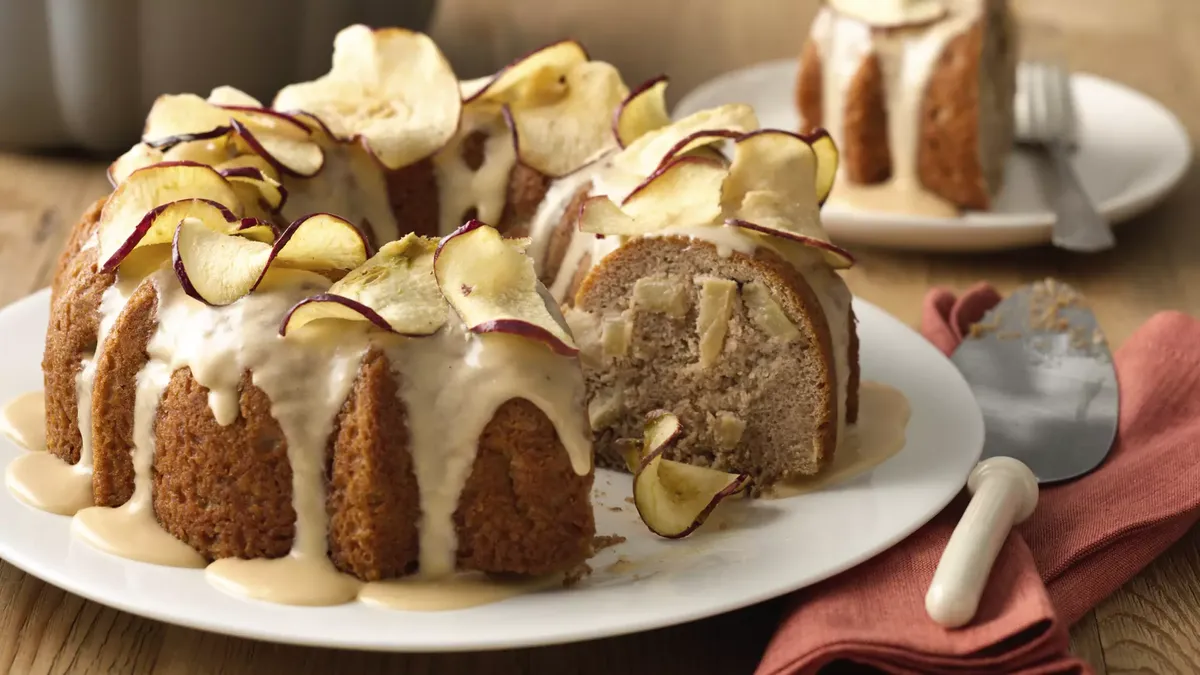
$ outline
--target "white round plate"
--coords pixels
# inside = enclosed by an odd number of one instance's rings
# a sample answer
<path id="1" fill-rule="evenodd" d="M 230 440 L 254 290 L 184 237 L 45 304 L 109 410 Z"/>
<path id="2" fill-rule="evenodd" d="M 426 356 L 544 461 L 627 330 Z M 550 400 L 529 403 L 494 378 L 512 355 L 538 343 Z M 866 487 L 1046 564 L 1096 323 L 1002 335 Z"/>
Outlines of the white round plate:
<path id="1" fill-rule="evenodd" d="M 1079 119 L 1078 150 L 1072 160 L 1087 194 L 1111 223 L 1119 223 L 1143 212 L 1161 200 L 1181 180 L 1191 162 L 1192 150 L 1189 134 L 1177 118 L 1156 101 L 1121 84 L 1092 75 L 1074 74 L 1071 79 Z M 968 212 L 957 218 L 928 218 L 867 211 L 829 204 L 822 211 L 822 219 L 831 237 L 844 243 L 915 250 L 960 252 L 1011 249 L 1048 243 L 1055 216 L 1039 191 L 1034 158 L 1018 147 L 1006 167 L 1005 185 L 991 212 Z M 686 95 L 673 110 L 676 118 L 717 105 L 738 102 L 753 105 L 763 126 L 796 130 L 800 124 L 793 97 L 798 64 L 795 58 L 761 63 L 716 77 Z"/>
<path id="2" fill-rule="evenodd" d="M 777 501 L 741 500 L 723 505 L 705 526 L 686 539 L 668 542 L 649 533 L 625 499 L 632 492 L 629 476 L 599 470 L 594 493 L 598 535 L 623 535 L 628 541 L 603 551 L 590 561 L 595 573 L 570 589 L 557 588 L 467 610 L 427 613 L 400 612 L 355 603 L 332 607 L 292 607 L 239 599 L 210 586 L 202 571 L 155 566 L 110 556 L 70 537 L 69 518 L 33 510 L 0 488 L 0 556 L 29 573 L 86 598 L 142 616 L 219 633 L 280 642 L 342 648 L 395 651 L 451 651 L 522 647 L 590 639 L 646 630 L 711 616 L 784 594 L 834 575 L 892 546 L 938 513 L 961 489 L 983 446 L 983 421 L 969 389 L 953 365 L 916 333 L 874 306 L 860 301 L 855 305 L 862 336 L 863 378 L 889 383 L 905 392 L 913 409 L 905 447 L 897 456 L 852 481 L 812 494 Z M 0 311 L 0 334 L 5 336 L 5 357 L 0 363 L 0 402 L 42 386 L 40 363 L 48 311 L 48 291 L 42 291 Z M 6 439 L 0 441 L 0 467 L 6 465 L 22 451 Z"/>

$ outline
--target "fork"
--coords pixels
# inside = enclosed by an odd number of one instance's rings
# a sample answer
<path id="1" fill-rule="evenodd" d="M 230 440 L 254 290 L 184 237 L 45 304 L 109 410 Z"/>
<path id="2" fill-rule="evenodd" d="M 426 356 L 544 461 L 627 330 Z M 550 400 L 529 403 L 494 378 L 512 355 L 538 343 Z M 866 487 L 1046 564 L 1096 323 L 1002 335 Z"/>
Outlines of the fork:
<path id="1" fill-rule="evenodd" d="M 1049 199 L 1056 215 L 1052 231 L 1052 243 L 1059 248 L 1077 252 L 1096 252 L 1112 248 L 1115 242 L 1110 225 L 1097 211 L 1084 191 L 1068 155 L 1075 145 L 1076 122 L 1068 72 L 1062 67 L 1051 63 L 1025 62 L 1018 66 L 1015 108 L 1015 122 L 1017 142 L 1035 149 L 1044 166 Z"/>

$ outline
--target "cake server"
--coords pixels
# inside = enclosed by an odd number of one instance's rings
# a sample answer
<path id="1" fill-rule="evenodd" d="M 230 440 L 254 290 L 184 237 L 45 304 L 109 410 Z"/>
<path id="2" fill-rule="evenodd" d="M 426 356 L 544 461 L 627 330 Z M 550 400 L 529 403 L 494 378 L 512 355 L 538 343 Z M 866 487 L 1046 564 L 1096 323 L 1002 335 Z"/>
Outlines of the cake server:
<path id="1" fill-rule="evenodd" d="M 993 563 L 1012 527 L 1030 516 L 1037 504 L 1039 485 L 1069 480 L 1086 474 L 1102 463 L 1114 441 L 1118 419 L 1119 397 L 1112 355 L 1091 311 L 1083 306 L 1081 296 L 1064 283 L 1049 280 L 1018 289 L 986 315 L 951 357 L 970 386 L 982 410 L 985 423 L 985 442 L 981 461 L 971 472 L 967 485 L 972 498 L 943 553 L 925 599 L 928 616 L 946 628 L 966 625 L 974 616 Z"/>

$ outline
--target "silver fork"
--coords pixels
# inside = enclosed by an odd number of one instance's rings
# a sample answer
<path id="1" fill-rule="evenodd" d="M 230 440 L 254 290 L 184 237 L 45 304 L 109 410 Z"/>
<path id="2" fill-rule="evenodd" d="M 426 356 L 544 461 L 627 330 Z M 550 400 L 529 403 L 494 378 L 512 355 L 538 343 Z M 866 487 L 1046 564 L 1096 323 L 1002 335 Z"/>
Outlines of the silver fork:
<path id="1" fill-rule="evenodd" d="M 1063 67 L 1048 63 L 1026 62 L 1018 66 L 1015 120 L 1017 141 L 1036 150 L 1045 168 L 1045 192 L 1056 214 L 1052 232 L 1052 243 L 1059 248 L 1079 252 L 1096 252 L 1112 248 L 1115 242 L 1110 225 L 1096 210 L 1084 191 L 1068 157 L 1075 144 L 1076 123 L 1068 73 Z"/>

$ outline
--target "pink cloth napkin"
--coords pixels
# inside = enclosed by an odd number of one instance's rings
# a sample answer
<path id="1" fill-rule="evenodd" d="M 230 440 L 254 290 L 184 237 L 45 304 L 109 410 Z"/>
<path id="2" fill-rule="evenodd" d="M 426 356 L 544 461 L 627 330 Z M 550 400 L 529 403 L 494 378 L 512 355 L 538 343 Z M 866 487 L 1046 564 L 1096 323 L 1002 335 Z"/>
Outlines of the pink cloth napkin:
<path id="1" fill-rule="evenodd" d="M 758 668 L 757 675 L 814 674 L 830 664 L 863 664 L 890 673 L 1091 673 L 1090 666 L 1069 654 L 1067 628 L 1162 553 L 1200 520 L 1200 322 L 1175 311 L 1156 314 L 1114 355 L 1121 395 L 1121 409 L 1117 439 L 1109 457 L 1096 471 L 1074 482 L 1043 488 L 1036 512 L 1011 535 L 999 555 L 974 622 L 958 630 L 945 630 L 926 617 L 923 601 L 936 564 L 966 502 L 965 495 L 899 545 L 848 572 L 796 593 Z M 1000 300 L 999 293 L 984 283 L 959 296 L 937 288 L 926 297 L 922 323 L 923 334 L 942 351 L 951 353 L 971 325 Z"/>

